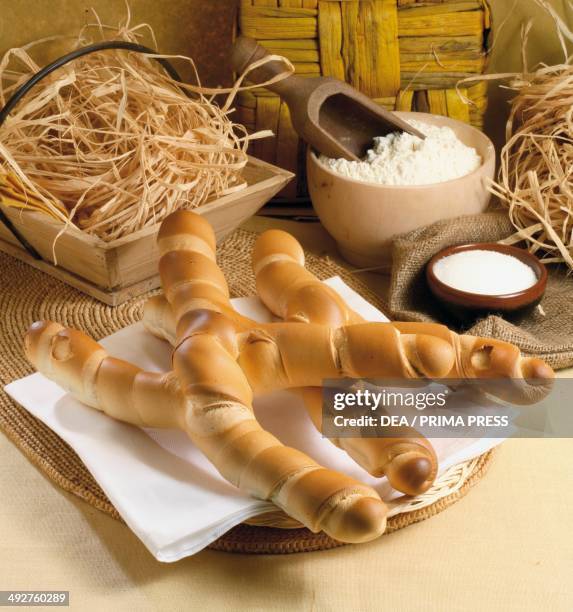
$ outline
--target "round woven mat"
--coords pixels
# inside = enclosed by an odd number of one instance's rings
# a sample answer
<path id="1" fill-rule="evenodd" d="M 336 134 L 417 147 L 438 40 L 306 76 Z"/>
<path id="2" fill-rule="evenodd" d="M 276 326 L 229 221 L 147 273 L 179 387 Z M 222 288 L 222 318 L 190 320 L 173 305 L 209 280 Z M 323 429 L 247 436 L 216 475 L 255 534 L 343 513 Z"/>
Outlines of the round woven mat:
<path id="1" fill-rule="evenodd" d="M 60 486 L 117 519 L 119 515 L 74 451 L 45 425 L 11 400 L 3 390 L 5 384 L 33 372 L 21 349 L 23 335 L 32 321 L 47 319 L 82 330 L 97 340 L 141 319 L 144 296 L 115 307 L 107 306 L 9 256 L 0 253 L 0 395 L 0 427 L 31 461 Z M 311 551 L 332 548 L 342 544 L 321 533 L 315 534 L 304 528 L 279 528 L 268 526 L 292 527 L 284 514 L 277 512 L 257 518 L 257 524 L 266 526 L 240 525 L 228 532 L 211 545 L 214 550 L 249 553 L 282 553 Z M 458 500 L 481 478 L 492 457 L 491 452 L 469 462 L 453 467 L 440 477 L 433 488 L 421 497 L 406 500 L 390 508 L 387 533 L 433 516 Z M 250 266 L 250 255 L 256 234 L 239 229 L 220 246 L 218 252 L 219 262 L 227 278 L 233 297 L 254 295 L 256 288 Z M 307 267 L 321 279 L 338 275 L 378 308 L 385 310 L 382 301 L 345 270 L 328 259 L 307 254 Z"/>

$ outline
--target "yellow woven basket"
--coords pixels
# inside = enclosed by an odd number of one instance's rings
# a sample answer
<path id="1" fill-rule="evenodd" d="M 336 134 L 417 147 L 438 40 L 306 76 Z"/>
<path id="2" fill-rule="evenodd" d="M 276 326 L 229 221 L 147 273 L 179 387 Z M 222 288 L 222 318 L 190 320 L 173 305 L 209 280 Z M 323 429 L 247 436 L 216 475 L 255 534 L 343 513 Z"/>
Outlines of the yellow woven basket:
<path id="1" fill-rule="evenodd" d="M 294 62 L 297 74 L 311 76 L 331 76 L 347 81 L 388 109 L 411 110 L 447 115 L 481 127 L 486 106 L 486 83 L 482 82 L 460 91 L 472 102 L 466 105 L 455 90 L 456 83 L 464 77 L 484 72 L 490 24 L 490 14 L 486 0 L 240 0 L 239 33 L 254 38 L 271 51 L 285 56 Z M 287 107 L 275 94 L 263 89 L 240 93 L 238 101 L 239 118 L 250 130 L 271 129 L 277 136 L 254 143 L 252 153 L 258 157 L 296 173 L 299 177 L 298 184 L 292 183 L 280 195 L 291 198 L 305 195 L 304 166 L 304 149 L 292 127 Z"/>

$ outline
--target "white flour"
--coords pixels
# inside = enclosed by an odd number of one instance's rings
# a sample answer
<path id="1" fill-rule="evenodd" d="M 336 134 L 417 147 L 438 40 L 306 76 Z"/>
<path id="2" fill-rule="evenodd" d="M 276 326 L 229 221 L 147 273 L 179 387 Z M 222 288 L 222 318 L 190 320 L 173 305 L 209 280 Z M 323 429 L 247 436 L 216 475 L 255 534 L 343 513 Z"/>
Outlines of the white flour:
<path id="1" fill-rule="evenodd" d="M 420 185 L 438 183 L 461 177 L 470 173 L 479 167 L 482 161 L 476 150 L 463 144 L 450 128 L 434 126 L 410 119 L 408 123 L 427 136 L 424 140 L 406 133 L 394 133 L 374 139 L 374 146 L 360 162 L 329 158 L 321 155 L 319 160 L 336 173 L 356 180 L 387 185 Z"/>
<path id="2" fill-rule="evenodd" d="M 459 290 L 476 294 L 495 295 L 510 294 L 524 290 L 534 285 L 537 281 L 537 277 L 532 268 L 515 257 L 502 253 L 480 249 L 462 251 L 437 260 L 434 266 L 434 273 L 439 280 L 449 286 Z"/>

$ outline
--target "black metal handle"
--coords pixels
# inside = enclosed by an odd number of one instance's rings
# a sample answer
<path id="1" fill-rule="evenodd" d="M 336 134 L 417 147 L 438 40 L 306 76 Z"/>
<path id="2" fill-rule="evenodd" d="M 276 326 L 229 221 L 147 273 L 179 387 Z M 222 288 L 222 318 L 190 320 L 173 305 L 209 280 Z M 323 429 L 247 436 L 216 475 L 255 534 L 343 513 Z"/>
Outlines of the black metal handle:
<path id="1" fill-rule="evenodd" d="M 40 81 L 52 72 L 73 60 L 91 53 L 111 49 L 127 50 L 147 54 L 157 54 L 155 50 L 139 44 L 127 41 L 107 41 L 78 48 L 47 65 L 32 76 L 15 91 L 0 111 L 0 128 L 11 111 L 23 97 Z M 0 220 L 34 259 L 41 260 L 41 255 L 16 228 L 0 206 Z M 152 58 L 160 63 L 170 77 L 177 81 L 181 82 L 181 77 L 169 61 L 164 58 L 158 57 Z"/>

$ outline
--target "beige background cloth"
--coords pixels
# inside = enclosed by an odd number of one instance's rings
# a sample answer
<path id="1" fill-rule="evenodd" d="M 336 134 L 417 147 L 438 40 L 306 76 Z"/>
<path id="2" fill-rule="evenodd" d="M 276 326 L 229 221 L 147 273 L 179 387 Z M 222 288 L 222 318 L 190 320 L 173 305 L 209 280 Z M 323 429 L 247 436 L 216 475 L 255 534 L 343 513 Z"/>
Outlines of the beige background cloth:
<path id="1" fill-rule="evenodd" d="M 0 589 L 70 589 L 72 609 L 79 610 L 285 610 L 437 610 L 538 610 L 569 611 L 573 603 L 573 539 L 573 491 L 570 474 L 573 463 L 573 445 L 570 440 L 512 440 L 504 444 L 494 458 L 489 473 L 465 498 L 438 516 L 369 544 L 321 552 L 283 556 L 245 556 L 206 551 L 174 565 L 162 565 L 151 558 L 136 537 L 123 525 L 59 489 L 38 472 L 4 436 L 0 435 Z M 150 20 L 157 32 L 161 49 L 192 53 L 201 64 L 202 77 L 213 84 L 226 80 L 222 58 L 229 43 L 229 20 L 235 0 L 131 0 L 135 22 Z M 123 14 L 123 2 L 116 0 L 0 0 L 0 51 L 45 35 L 47 26 L 65 34 L 83 20 L 77 15 L 93 5 L 108 18 Z M 539 21 L 531 37 L 530 62 L 562 60 L 551 21 L 529 0 L 493 0 L 493 18 L 498 27 L 509 14 L 492 54 L 491 72 L 519 70 L 519 28 L 524 16 L 534 14 Z M 318 226 L 281 224 L 298 235 L 309 250 L 334 252 L 333 245 Z M 499 143 L 507 111 L 504 93 L 493 89 L 486 127 Z M 566 0 L 550 1 L 565 17 L 572 17 Z M 226 33 L 215 45 L 206 41 L 216 26 Z M 372 287 L 384 290 L 384 278 L 369 277 Z M 256 229 L 266 222 L 255 219 L 248 227 Z"/>

